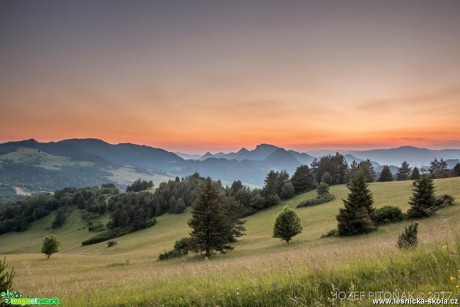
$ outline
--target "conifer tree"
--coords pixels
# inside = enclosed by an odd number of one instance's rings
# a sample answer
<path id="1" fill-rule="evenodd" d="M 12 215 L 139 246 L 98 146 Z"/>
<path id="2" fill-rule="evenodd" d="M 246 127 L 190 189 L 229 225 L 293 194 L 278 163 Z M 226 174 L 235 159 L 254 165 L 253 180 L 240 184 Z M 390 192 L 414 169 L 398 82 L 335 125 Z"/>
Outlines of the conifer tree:
<path id="1" fill-rule="evenodd" d="M 414 247 L 416 246 L 418 242 L 417 233 L 418 223 L 415 223 L 405 227 L 405 229 L 400 235 L 398 239 L 397 246 L 401 249 L 405 249 L 409 248 Z"/>
<path id="2" fill-rule="evenodd" d="M 418 180 L 420 177 L 420 173 L 418 168 L 416 167 L 414 167 L 411 174 L 410 179 L 413 180 Z"/>
<path id="3" fill-rule="evenodd" d="M 288 243 L 291 239 L 302 231 L 302 227 L 300 223 L 300 219 L 297 215 L 296 212 L 286 205 L 280 213 L 276 219 L 274 227 L 274 231 L 273 236 L 275 238 L 280 238 Z"/>
<path id="4" fill-rule="evenodd" d="M 453 168 L 451 172 L 451 176 L 453 177 L 457 177 L 460 176 L 460 163 L 457 163 Z"/>
<path id="5" fill-rule="evenodd" d="M 374 167 L 369 159 L 368 159 L 364 161 L 361 161 L 358 165 L 356 173 L 358 173 L 362 175 L 366 181 L 367 182 L 374 182 L 374 178 L 376 177 L 376 173 L 375 172 Z"/>
<path id="6" fill-rule="evenodd" d="M 408 203 L 411 205 L 406 215 L 410 218 L 421 218 L 428 217 L 432 215 L 436 209 L 437 204 L 436 199 L 434 193 L 435 189 L 433 184 L 433 180 L 428 175 L 422 175 L 419 179 L 415 181 L 415 186 L 413 190 L 413 195 Z"/>
<path id="7" fill-rule="evenodd" d="M 212 180 L 208 177 L 200 187 L 198 192 L 196 201 L 193 207 L 192 214 L 192 218 L 188 224 L 194 230 L 190 233 L 194 246 L 198 252 L 204 251 L 206 256 L 212 255 L 214 251 L 224 252 L 233 248 L 229 243 L 229 239 L 231 236 L 233 225 L 229 223 L 224 214 L 224 210 L 222 209 L 221 202 L 218 191 L 214 186 Z"/>
<path id="8" fill-rule="evenodd" d="M 384 165 L 382 171 L 378 180 L 380 182 L 384 182 L 393 181 L 393 176 L 391 172 L 390 167 L 388 165 Z"/>
<path id="9" fill-rule="evenodd" d="M 401 181 L 408 180 L 411 173 L 411 169 L 409 165 L 405 160 L 403 163 L 402 161 L 401 167 L 399 167 L 396 175 L 396 179 L 399 181 Z"/>
<path id="10" fill-rule="evenodd" d="M 349 185 L 350 192 L 346 200 L 343 200 L 344 204 L 344 208 L 340 208 L 337 216 L 338 226 L 338 231 L 341 236 L 351 236 L 370 232 L 376 229 L 371 218 L 374 211 L 373 204 L 373 196 L 369 189 L 364 176 L 358 172 L 358 173 L 352 180 Z"/>

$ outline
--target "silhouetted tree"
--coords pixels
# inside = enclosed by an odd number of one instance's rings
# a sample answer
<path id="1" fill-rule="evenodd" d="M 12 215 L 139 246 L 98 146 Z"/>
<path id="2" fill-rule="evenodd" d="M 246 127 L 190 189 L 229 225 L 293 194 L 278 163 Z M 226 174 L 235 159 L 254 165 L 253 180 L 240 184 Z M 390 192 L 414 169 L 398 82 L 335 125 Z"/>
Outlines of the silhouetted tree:
<path id="1" fill-rule="evenodd" d="M 384 182 L 393 181 L 393 176 L 391 172 L 390 167 L 388 165 L 384 165 L 382 170 L 380 174 L 380 176 L 378 180 L 380 182 Z"/>
<path id="2" fill-rule="evenodd" d="M 447 162 L 442 159 L 442 158 L 438 161 L 435 157 L 434 161 L 430 162 L 430 166 L 429 171 L 433 179 L 434 178 L 445 178 L 449 177 L 449 172 L 447 166 Z"/>
<path id="3" fill-rule="evenodd" d="M 409 165 L 406 161 L 403 161 L 401 165 L 398 169 L 396 176 L 396 180 L 401 181 L 408 180 L 410 176 L 411 172 L 411 169 Z"/>
<path id="4" fill-rule="evenodd" d="M 451 172 L 451 176 L 453 177 L 457 177 L 460 176 L 460 163 L 457 163 L 453 168 Z"/>
<path id="5" fill-rule="evenodd" d="M 418 180 L 420 177 L 420 173 L 418 168 L 416 167 L 414 167 L 411 174 L 410 179 L 413 180 Z"/>

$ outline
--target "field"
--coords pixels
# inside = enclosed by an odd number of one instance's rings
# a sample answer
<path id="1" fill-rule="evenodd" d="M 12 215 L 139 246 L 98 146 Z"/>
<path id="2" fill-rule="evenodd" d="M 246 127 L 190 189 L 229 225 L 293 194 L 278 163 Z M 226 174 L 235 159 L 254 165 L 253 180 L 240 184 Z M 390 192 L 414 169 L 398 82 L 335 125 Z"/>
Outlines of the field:
<path id="1" fill-rule="evenodd" d="M 337 200 L 326 204 L 296 210 L 302 220 L 303 232 L 287 244 L 271 237 L 274 220 L 285 203 L 294 208 L 299 202 L 315 196 L 314 192 L 305 193 L 289 201 L 246 218 L 246 233 L 235 246 L 234 251 L 207 259 L 196 256 L 161 262 L 156 260 L 162 251 L 170 250 L 177 239 L 187 236 L 190 230 L 186 223 L 190 217 L 190 208 L 183 215 L 167 215 L 159 217 L 156 226 L 117 239 L 118 244 L 110 248 L 104 243 L 82 247 L 80 242 L 91 236 L 80 220 L 78 212 L 72 213 L 64 227 L 58 230 L 49 229 L 54 216 L 49 216 L 33 224 L 27 232 L 0 235 L 0 255 L 6 255 L 8 265 L 15 268 L 14 288 L 28 297 L 59 297 L 63 306 L 155 306 L 159 305 L 248 306 L 277 306 L 281 305 L 330 306 L 334 300 L 345 305 L 369 305 L 368 295 L 379 291 L 405 293 L 412 291 L 424 296 L 449 295 L 459 298 L 458 280 L 450 280 L 451 275 L 455 278 L 460 267 L 460 178 L 434 180 L 438 194 L 451 194 L 457 199 L 457 205 L 438 211 L 434 217 L 419 221 L 419 248 L 409 251 L 401 251 L 396 248 L 397 237 L 409 222 L 404 222 L 383 226 L 371 234 L 352 238 L 320 238 L 322 234 L 336 227 L 335 217 L 348 191 L 344 185 L 330 187 Z M 398 206 L 406 212 L 413 182 L 370 183 L 377 208 L 386 205 Z M 53 233 L 62 243 L 60 253 L 51 256 L 49 260 L 39 253 L 43 237 Z M 365 291 L 365 299 L 339 301 L 334 298 L 334 293 L 353 292 Z"/>

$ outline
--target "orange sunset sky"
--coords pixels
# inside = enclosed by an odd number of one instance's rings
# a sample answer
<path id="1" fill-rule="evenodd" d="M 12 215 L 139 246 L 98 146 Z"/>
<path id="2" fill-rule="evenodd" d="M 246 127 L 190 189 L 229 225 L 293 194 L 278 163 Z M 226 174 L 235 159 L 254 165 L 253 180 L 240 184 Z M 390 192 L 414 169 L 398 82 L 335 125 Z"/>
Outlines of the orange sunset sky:
<path id="1" fill-rule="evenodd" d="M 26 1 L 0 1 L 0 142 L 34 138 L 40 141 L 55 141 L 68 138 L 99 138 L 111 143 L 128 142 L 192 153 L 236 150 L 242 147 L 251 148 L 260 143 L 269 143 L 297 150 L 386 148 L 407 145 L 434 148 L 460 148 L 460 1 L 352 1 Z"/>

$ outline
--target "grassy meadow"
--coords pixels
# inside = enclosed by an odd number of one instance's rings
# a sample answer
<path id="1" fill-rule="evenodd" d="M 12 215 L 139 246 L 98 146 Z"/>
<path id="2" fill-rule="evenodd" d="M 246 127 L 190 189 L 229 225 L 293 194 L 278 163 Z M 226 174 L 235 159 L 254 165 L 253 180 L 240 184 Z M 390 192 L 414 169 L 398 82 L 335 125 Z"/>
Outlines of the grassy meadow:
<path id="1" fill-rule="evenodd" d="M 314 191 L 300 195 L 279 205 L 246 218 L 246 235 L 240 238 L 233 251 L 206 259 L 199 256 L 192 256 L 161 262 L 157 261 L 159 253 L 172 249 L 175 241 L 188 235 L 190 229 L 186 224 L 190 217 L 190 208 L 182 215 L 162 215 L 155 226 L 116 239 L 118 244 L 110 248 L 104 243 L 82 247 L 81 242 L 91 236 L 75 210 L 62 229 L 54 230 L 49 228 L 55 216 L 49 216 L 31 225 L 28 231 L 21 233 L 10 233 L 0 236 L 0 256 L 7 256 L 7 264 L 16 271 L 13 287 L 26 297 L 59 297 L 63 306 L 290 306 L 329 306 L 334 303 L 345 306 L 372 305 L 367 298 L 352 301 L 335 299 L 333 294 L 339 291 L 381 291 L 386 292 L 417 291 L 429 298 L 430 292 L 452 292 L 452 297 L 460 297 L 458 269 L 460 265 L 460 178 L 434 180 L 437 194 L 452 194 L 456 199 L 456 205 L 437 211 L 434 217 L 419 221 L 419 246 L 415 250 L 401 251 L 395 246 L 398 236 L 409 222 L 405 221 L 381 227 L 371 234 L 349 238 L 319 238 L 323 234 L 336 227 L 335 216 L 348 192 L 345 185 L 331 186 L 331 192 L 337 197 L 333 202 L 311 207 L 295 209 L 302 221 L 303 231 L 288 244 L 272 237 L 273 225 L 277 215 L 285 204 L 294 208 L 300 202 L 315 196 Z M 412 181 L 370 184 L 376 208 L 386 205 L 398 206 L 406 212 L 412 191 Z M 40 251 L 42 238 L 53 233 L 61 242 L 60 252 L 47 259 Z"/>

